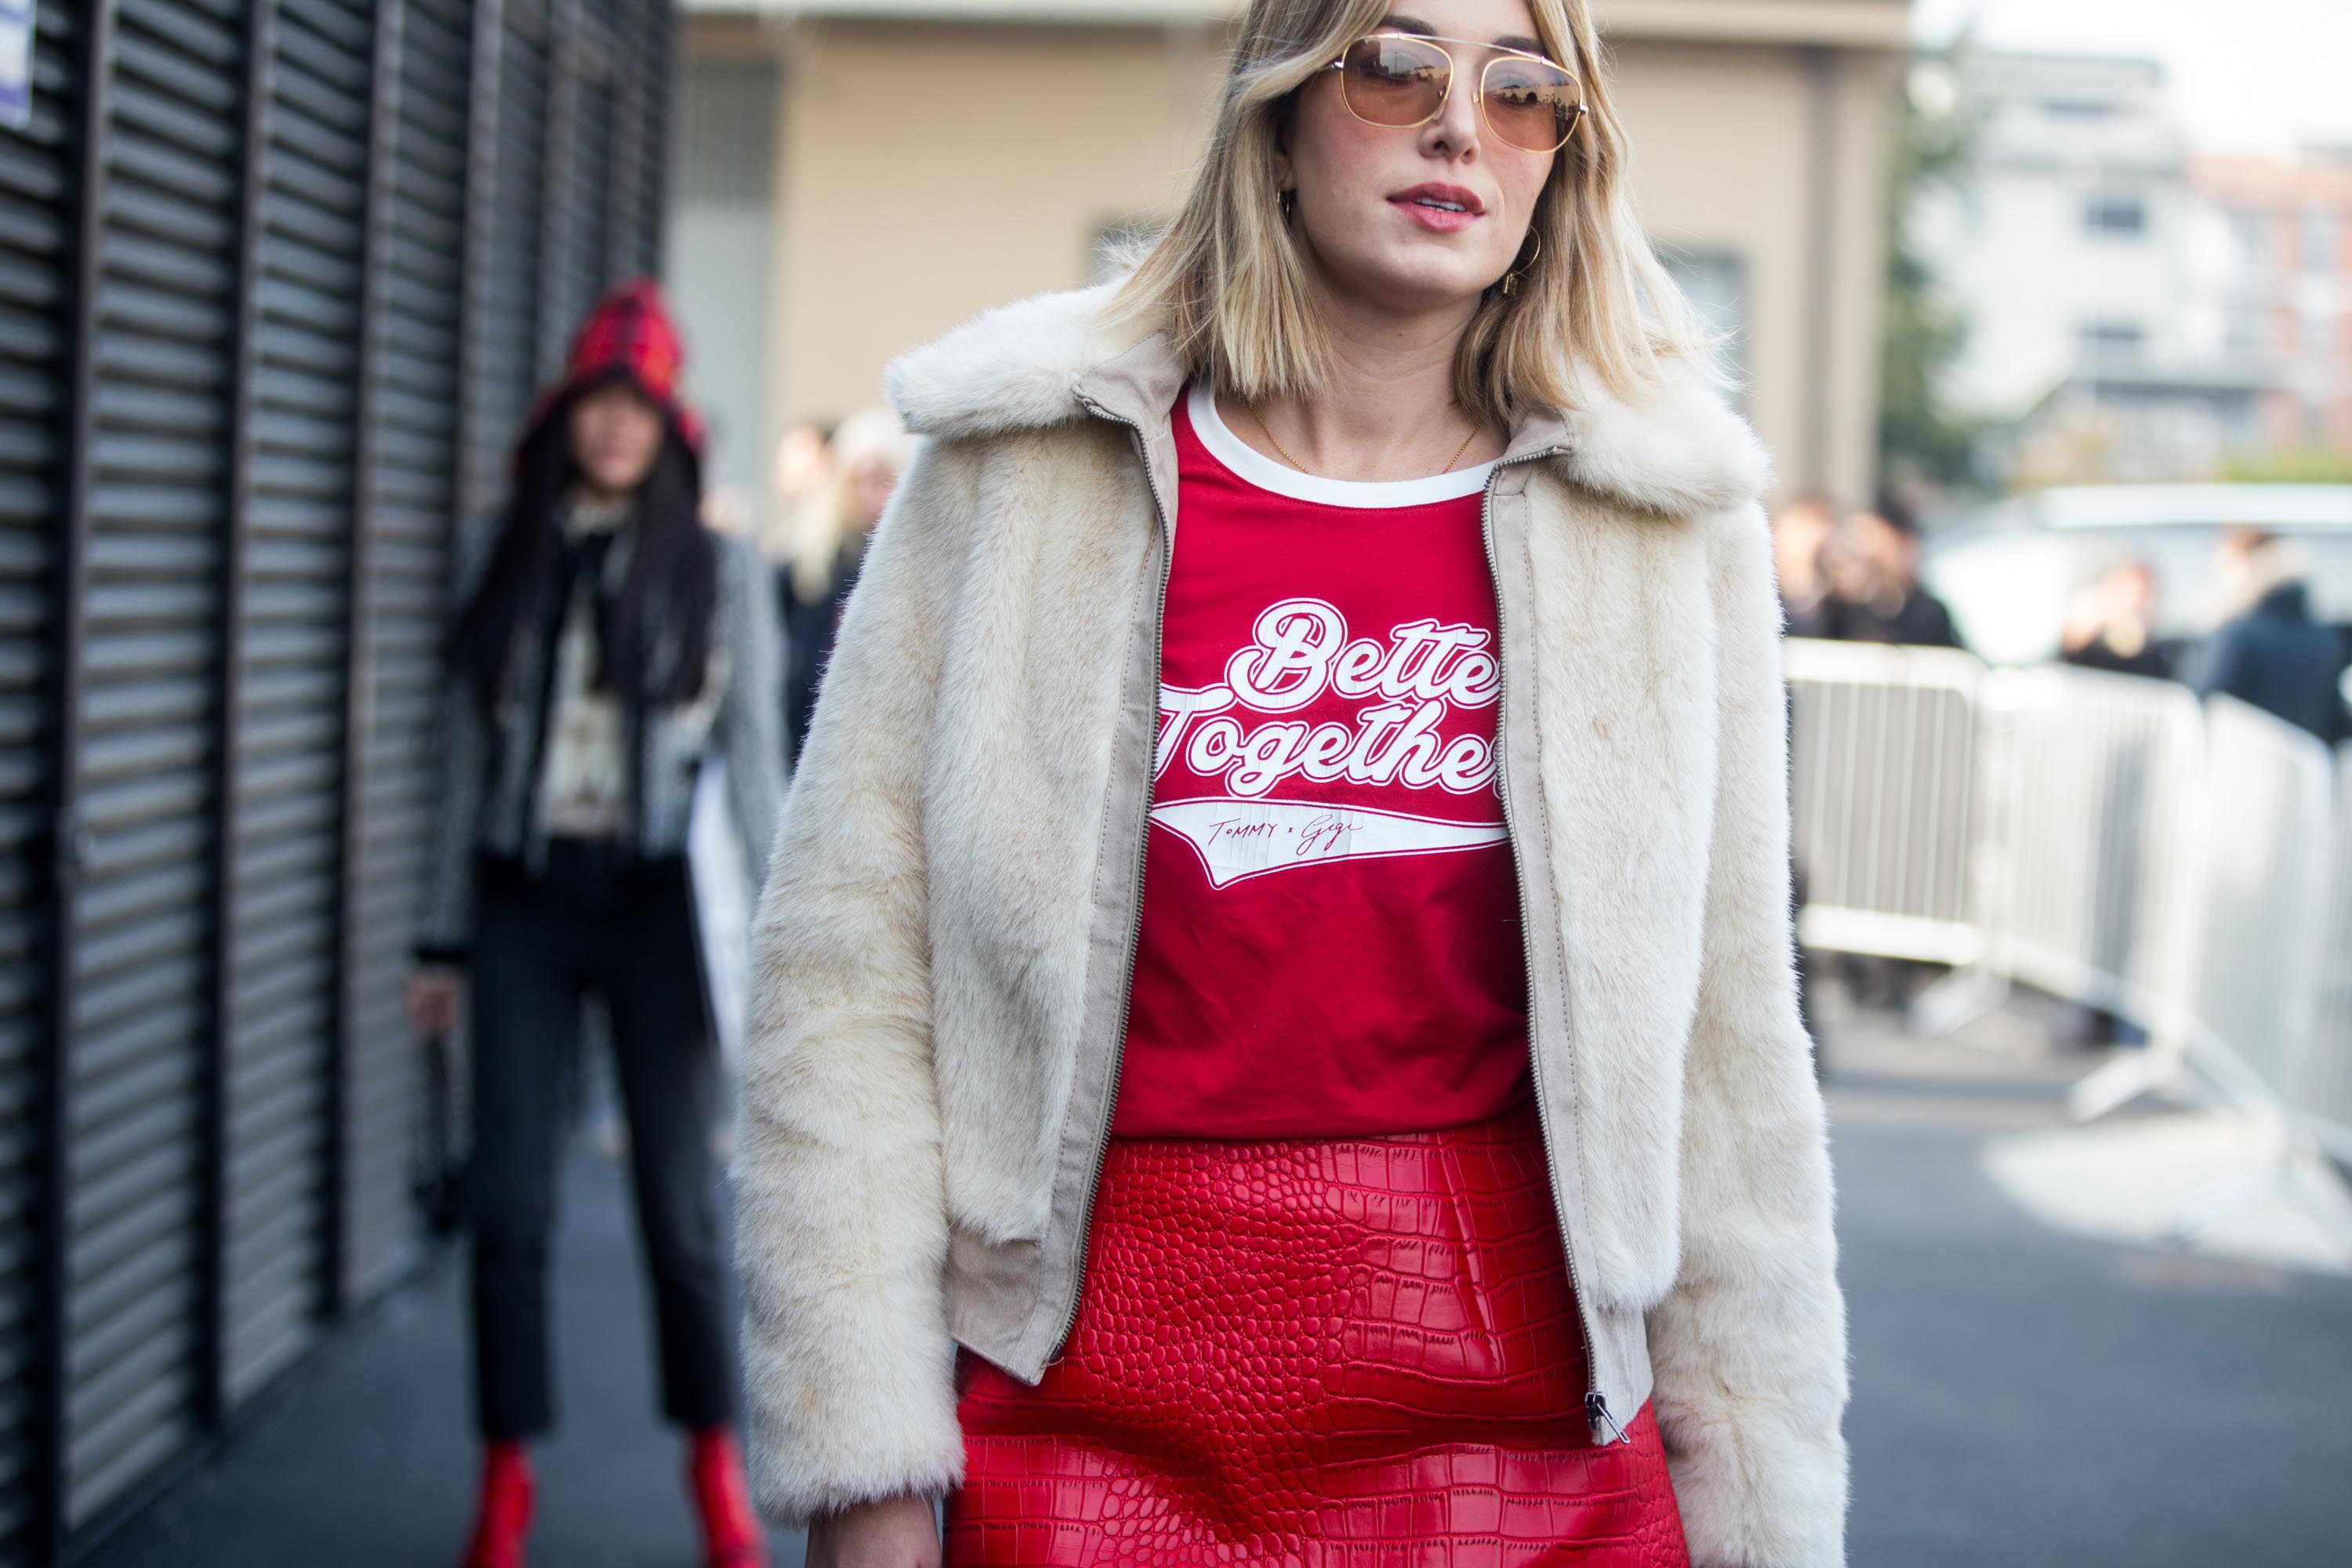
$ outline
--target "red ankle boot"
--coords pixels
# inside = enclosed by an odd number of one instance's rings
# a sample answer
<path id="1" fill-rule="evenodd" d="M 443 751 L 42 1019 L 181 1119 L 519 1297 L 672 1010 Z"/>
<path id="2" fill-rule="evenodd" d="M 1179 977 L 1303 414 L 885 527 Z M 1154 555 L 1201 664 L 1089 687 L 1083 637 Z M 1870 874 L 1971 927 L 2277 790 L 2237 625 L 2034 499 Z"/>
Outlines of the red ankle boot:
<path id="1" fill-rule="evenodd" d="M 463 1568 L 522 1568 L 524 1542 L 532 1518 L 535 1485 L 524 1447 L 517 1442 L 494 1442 L 486 1446 L 478 1511 L 472 1539 L 463 1561 Z"/>
<path id="2" fill-rule="evenodd" d="M 708 1568 L 770 1568 L 764 1536 L 751 1507 L 740 1454 L 732 1433 L 725 1427 L 712 1427 L 693 1434 L 689 1468 L 690 1487 L 702 1526 Z"/>

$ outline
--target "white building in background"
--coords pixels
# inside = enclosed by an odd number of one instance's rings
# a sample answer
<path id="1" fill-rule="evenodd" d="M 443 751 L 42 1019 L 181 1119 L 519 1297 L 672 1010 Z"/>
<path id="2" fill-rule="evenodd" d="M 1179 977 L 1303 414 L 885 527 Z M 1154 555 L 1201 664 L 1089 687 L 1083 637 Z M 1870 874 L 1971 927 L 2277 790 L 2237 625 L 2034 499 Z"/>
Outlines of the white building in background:
<path id="1" fill-rule="evenodd" d="M 2008 431 L 1997 455 L 2012 480 L 2188 478 L 2207 476 L 2229 452 L 2262 441 L 2261 404 L 2275 374 L 2265 356 L 2253 352 L 2216 302 L 2210 220 L 2189 178 L 2189 148 L 2169 110 L 2162 66 L 2139 58 L 1985 51 L 1962 57 L 1948 79 L 1964 113 L 1979 119 L 1972 169 L 1957 190 L 1927 196 L 1918 216 L 1922 242 L 1949 296 L 1969 320 L 1969 339 L 1944 387 L 1953 410 Z"/>
<path id="2" fill-rule="evenodd" d="M 2263 425 L 2270 441 L 2282 451 L 2320 447 L 2352 453 L 2352 146 L 2305 145 L 2293 163 L 2250 157 L 2201 158 L 2193 163 L 2189 175 L 2200 198 L 2201 223 L 2194 250 L 2201 287 L 2200 308 L 2231 352 L 2266 365 L 2273 388 L 2265 399 Z"/>

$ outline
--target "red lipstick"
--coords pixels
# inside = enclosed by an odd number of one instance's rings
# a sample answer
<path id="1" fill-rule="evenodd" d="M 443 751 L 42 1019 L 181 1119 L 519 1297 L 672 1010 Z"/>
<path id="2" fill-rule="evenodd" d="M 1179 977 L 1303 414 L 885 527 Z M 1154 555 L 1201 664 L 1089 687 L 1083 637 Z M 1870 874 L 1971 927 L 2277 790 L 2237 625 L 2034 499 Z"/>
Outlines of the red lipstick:
<path id="1" fill-rule="evenodd" d="M 1389 200 L 1412 221 L 1435 233 L 1458 233 L 1473 226 L 1484 213 L 1484 205 L 1475 193 L 1457 185 L 1436 183 L 1425 183 L 1391 195 Z"/>

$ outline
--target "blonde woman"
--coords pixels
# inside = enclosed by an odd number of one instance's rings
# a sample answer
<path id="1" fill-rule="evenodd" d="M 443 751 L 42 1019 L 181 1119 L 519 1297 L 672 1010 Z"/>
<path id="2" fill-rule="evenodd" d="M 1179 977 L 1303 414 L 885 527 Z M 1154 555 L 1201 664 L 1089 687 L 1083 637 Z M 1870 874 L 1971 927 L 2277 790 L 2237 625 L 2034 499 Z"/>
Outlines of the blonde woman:
<path id="1" fill-rule="evenodd" d="M 793 521 L 793 534 L 778 575 L 780 601 L 787 630 L 786 732 L 794 749 L 804 742 L 824 666 L 831 657 L 841 614 L 854 584 L 869 539 L 911 456 L 911 442 L 896 414 L 879 408 L 861 411 L 844 420 L 826 446 L 821 482 L 813 487 Z"/>
<path id="2" fill-rule="evenodd" d="M 946 1560 L 959 1563 L 1417 1561 L 1819 1568 L 1843 1561 L 1846 1374 L 1823 1120 L 1793 986 L 1777 609 L 1757 443 L 1708 384 L 1685 315 L 1622 205 L 1624 149 L 1581 0 L 1256 0 L 1246 10 L 1210 151 L 1181 216 L 1121 286 L 1012 306 L 901 362 L 893 396 L 923 441 L 852 595 L 767 885 L 737 1175 L 756 1493 L 774 1518 L 809 1521 L 812 1564 L 901 1565 Z"/>

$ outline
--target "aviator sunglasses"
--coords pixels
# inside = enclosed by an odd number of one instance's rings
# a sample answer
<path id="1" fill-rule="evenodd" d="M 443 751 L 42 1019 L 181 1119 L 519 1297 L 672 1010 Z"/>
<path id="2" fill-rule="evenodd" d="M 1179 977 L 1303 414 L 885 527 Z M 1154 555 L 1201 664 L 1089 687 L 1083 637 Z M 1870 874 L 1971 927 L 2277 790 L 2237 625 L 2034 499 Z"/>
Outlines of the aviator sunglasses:
<path id="1" fill-rule="evenodd" d="M 1488 130 L 1500 141 L 1524 151 L 1549 154 L 1564 146 L 1587 111 L 1575 76 L 1541 56 L 1469 40 L 1399 33 L 1375 33 L 1360 39 L 1327 68 L 1340 70 L 1344 102 L 1351 114 L 1363 122 L 1388 128 L 1412 128 L 1430 122 L 1443 112 L 1458 69 L 1447 44 L 1492 54 L 1479 73 L 1475 100 Z"/>

